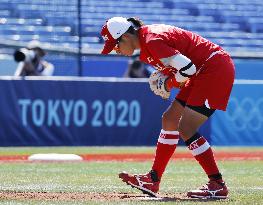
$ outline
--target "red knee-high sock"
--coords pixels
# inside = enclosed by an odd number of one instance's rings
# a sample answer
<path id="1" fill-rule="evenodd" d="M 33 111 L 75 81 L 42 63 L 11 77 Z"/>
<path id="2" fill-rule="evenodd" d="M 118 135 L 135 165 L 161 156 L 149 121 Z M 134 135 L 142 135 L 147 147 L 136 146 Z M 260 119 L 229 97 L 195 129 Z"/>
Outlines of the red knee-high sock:
<path id="1" fill-rule="evenodd" d="M 196 160 L 197 160 L 202 167 L 205 172 L 208 176 L 209 178 L 213 178 L 213 176 L 219 176 L 220 179 L 221 173 L 220 175 L 219 170 L 215 160 L 213 152 L 209 144 L 206 139 L 197 133 L 193 136 L 193 137 L 186 141 L 186 143 L 191 151 Z"/>
<path id="2" fill-rule="evenodd" d="M 156 150 L 154 162 L 152 168 L 153 171 L 154 169 L 157 173 L 159 181 L 160 180 L 170 159 L 174 152 L 178 143 L 179 139 L 179 132 L 177 131 L 169 131 L 161 130 L 161 132 L 159 136 Z"/>

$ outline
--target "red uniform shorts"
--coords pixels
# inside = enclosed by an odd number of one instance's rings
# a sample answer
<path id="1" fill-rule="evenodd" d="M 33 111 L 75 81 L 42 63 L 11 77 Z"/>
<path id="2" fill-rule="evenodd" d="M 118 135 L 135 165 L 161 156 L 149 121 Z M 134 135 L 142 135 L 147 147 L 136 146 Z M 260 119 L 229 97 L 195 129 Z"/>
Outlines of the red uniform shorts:
<path id="1" fill-rule="evenodd" d="M 201 66 L 200 71 L 187 82 L 185 86 L 180 91 L 175 98 L 186 102 L 186 105 L 199 106 L 205 105 L 208 107 L 213 109 L 226 110 L 226 109 L 234 81 L 235 71 L 234 65 L 232 60 L 230 56 L 225 52 L 223 51 L 216 54 L 209 59 Z"/>

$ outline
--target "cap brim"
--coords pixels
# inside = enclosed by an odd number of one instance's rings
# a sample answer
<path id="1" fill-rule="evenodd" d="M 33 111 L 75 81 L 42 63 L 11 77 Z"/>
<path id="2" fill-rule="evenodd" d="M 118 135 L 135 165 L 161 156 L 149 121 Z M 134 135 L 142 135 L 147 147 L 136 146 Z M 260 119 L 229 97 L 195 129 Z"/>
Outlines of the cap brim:
<path id="1" fill-rule="evenodd" d="M 105 55 L 109 53 L 113 50 L 117 43 L 117 41 L 109 41 L 107 42 L 106 40 L 103 50 L 102 49 L 101 54 L 105 54 Z"/>

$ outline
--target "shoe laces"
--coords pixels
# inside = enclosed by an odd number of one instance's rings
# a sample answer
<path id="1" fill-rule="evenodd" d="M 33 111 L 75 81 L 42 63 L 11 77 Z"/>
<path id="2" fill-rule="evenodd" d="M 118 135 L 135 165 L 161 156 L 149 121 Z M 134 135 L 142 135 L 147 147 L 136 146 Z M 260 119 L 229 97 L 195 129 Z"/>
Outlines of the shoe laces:
<path id="1" fill-rule="evenodd" d="M 209 182 L 205 184 L 198 188 L 200 190 L 208 190 Z"/>
<path id="2" fill-rule="evenodd" d="M 134 175 L 134 177 L 139 178 L 143 180 L 146 179 L 150 179 L 151 181 L 151 176 L 150 178 L 149 173 L 145 173 L 147 174 L 138 174 Z"/>
<path id="3" fill-rule="evenodd" d="M 152 183 L 158 183 L 159 181 L 158 176 L 155 170 L 151 170 L 150 172 L 143 174 L 137 174 L 133 176 L 138 179 L 139 177 L 139 180 L 144 180 L 142 181 L 146 180 L 151 182 Z"/>
<path id="4" fill-rule="evenodd" d="M 217 185 L 221 186 L 222 187 L 226 184 L 224 182 L 220 182 L 215 180 L 209 180 L 208 183 L 207 183 L 198 189 L 203 190 L 207 190 L 212 189 Z"/>

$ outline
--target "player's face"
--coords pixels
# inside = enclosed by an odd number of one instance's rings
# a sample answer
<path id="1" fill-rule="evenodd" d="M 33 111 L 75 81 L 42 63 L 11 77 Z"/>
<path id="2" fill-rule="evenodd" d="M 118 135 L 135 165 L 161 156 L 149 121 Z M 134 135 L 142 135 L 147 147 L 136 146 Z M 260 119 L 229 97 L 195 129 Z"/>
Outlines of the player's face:
<path id="1" fill-rule="evenodd" d="M 132 39 L 130 35 L 123 35 L 118 41 L 118 42 L 114 50 L 115 50 L 117 54 L 128 56 L 131 56 L 133 53 L 135 49 L 133 45 L 133 43 Z"/>

